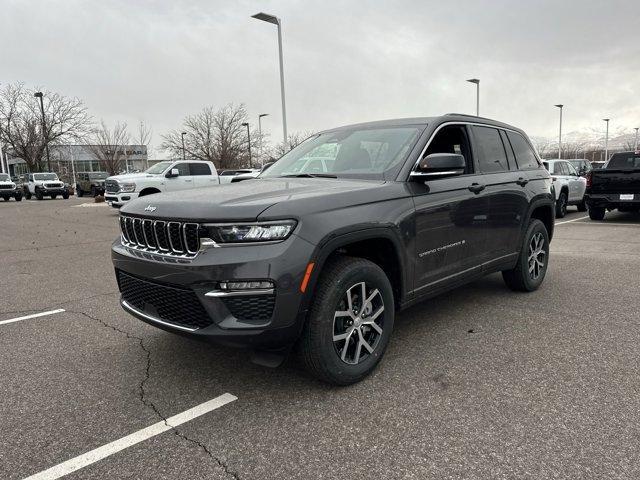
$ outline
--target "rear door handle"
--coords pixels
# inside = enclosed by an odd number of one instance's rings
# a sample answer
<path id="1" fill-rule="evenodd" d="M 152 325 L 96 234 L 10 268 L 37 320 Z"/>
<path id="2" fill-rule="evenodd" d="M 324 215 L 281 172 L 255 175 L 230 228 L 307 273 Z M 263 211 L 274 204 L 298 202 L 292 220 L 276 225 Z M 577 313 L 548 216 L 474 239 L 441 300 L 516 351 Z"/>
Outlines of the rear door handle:
<path id="1" fill-rule="evenodd" d="M 515 182 L 519 185 L 523 187 L 529 182 L 529 180 L 521 177 Z"/>
<path id="2" fill-rule="evenodd" d="M 480 193 L 482 191 L 486 188 L 485 185 L 476 183 L 474 183 L 468 187 L 468 190 L 476 194 Z"/>

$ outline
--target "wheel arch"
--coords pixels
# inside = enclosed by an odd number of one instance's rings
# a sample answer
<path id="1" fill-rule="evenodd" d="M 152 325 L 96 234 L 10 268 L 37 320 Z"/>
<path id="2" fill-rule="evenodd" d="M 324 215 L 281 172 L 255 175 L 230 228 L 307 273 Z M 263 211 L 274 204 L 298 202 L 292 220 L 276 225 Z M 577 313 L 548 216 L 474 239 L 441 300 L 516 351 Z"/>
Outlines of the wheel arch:
<path id="1" fill-rule="evenodd" d="M 305 301 L 305 308 L 313 296 L 319 278 L 327 262 L 336 256 L 343 255 L 367 259 L 378 265 L 387 275 L 392 286 L 396 307 L 400 306 L 405 299 L 408 282 L 407 273 L 407 263 L 405 257 L 402 253 L 404 248 L 398 234 L 391 228 L 380 227 L 343 233 L 337 236 L 332 236 L 320 242 L 313 257 L 315 263 L 312 276 L 310 278 Z"/>
<path id="2" fill-rule="evenodd" d="M 549 241 L 551 241 L 554 232 L 555 220 L 555 209 L 553 204 L 543 200 L 539 200 L 532 203 L 528 213 L 527 220 L 523 226 L 523 236 L 531 219 L 538 219 L 545 225 L 549 237 Z"/>
<path id="3" fill-rule="evenodd" d="M 147 187 L 140 191 L 139 197 L 157 193 L 162 193 L 160 192 L 162 191 L 155 187 Z"/>

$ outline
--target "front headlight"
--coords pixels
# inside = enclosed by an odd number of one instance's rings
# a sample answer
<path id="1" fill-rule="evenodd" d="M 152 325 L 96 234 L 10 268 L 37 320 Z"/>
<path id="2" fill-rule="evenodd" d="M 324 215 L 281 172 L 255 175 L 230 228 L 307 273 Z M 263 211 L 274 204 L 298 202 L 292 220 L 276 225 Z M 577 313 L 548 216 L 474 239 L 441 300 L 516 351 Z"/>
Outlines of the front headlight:
<path id="1" fill-rule="evenodd" d="M 296 225 L 296 220 L 285 220 L 281 221 L 229 224 L 205 225 L 209 236 L 215 243 L 246 243 L 255 242 L 278 241 L 286 239 L 294 229 Z"/>
<path id="2" fill-rule="evenodd" d="M 121 184 L 120 185 L 120 191 L 124 193 L 130 193 L 134 192 L 136 188 L 136 184 L 134 183 L 123 183 Z"/>

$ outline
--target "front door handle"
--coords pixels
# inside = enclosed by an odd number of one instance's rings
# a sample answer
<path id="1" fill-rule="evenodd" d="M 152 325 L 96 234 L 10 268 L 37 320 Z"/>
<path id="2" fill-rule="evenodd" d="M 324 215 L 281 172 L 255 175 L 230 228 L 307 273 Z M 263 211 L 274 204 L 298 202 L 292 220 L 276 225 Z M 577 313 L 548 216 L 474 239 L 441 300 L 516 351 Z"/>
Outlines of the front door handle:
<path id="1" fill-rule="evenodd" d="M 486 188 L 485 185 L 476 183 L 474 183 L 468 187 L 468 190 L 476 194 L 480 193 L 482 191 Z"/>
<path id="2" fill-rule="evenodd" d="M 521 177 L 515 182 L 519 185 L 523 187 L 529 182 L 529 180 Z"/>

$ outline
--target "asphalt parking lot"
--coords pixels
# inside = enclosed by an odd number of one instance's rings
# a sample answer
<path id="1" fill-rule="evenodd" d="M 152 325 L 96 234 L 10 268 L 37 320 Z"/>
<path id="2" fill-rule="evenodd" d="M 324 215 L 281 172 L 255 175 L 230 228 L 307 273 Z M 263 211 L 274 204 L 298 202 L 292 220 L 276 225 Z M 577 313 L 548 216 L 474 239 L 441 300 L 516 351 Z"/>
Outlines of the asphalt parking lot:
<path id="1" fill-rule="evenodd" d="M 604 222 L 594 222 L 574 210 L 557 224 L 548 274 L 542 289 L 530 294 L 516 294 L 506 289 L 499 274 L 491 276 L 400 313 L 387 355 L 375 373 L 359 384 L 345 388 L 327 386 L 308 377 L 293 361 L 274 371 L 252 364 L 245 352 L 214 347 L 161 331 L 129 316 L 120 307 L 108 248 L 117 234 L 117 212 L 103 204 L 75 199 L 0 203 L 0 430 L 0 479 L 21 479 L 41 472 L 226 394 L 227 403 L 69 474 L 66 478 L 207 478 L 212 479 L 333 478 L 640 478 L 639 322 L 640 216 L 612 212 Z M 8 323 L 12 319 L 61 309 L 65 311 Z"/>

